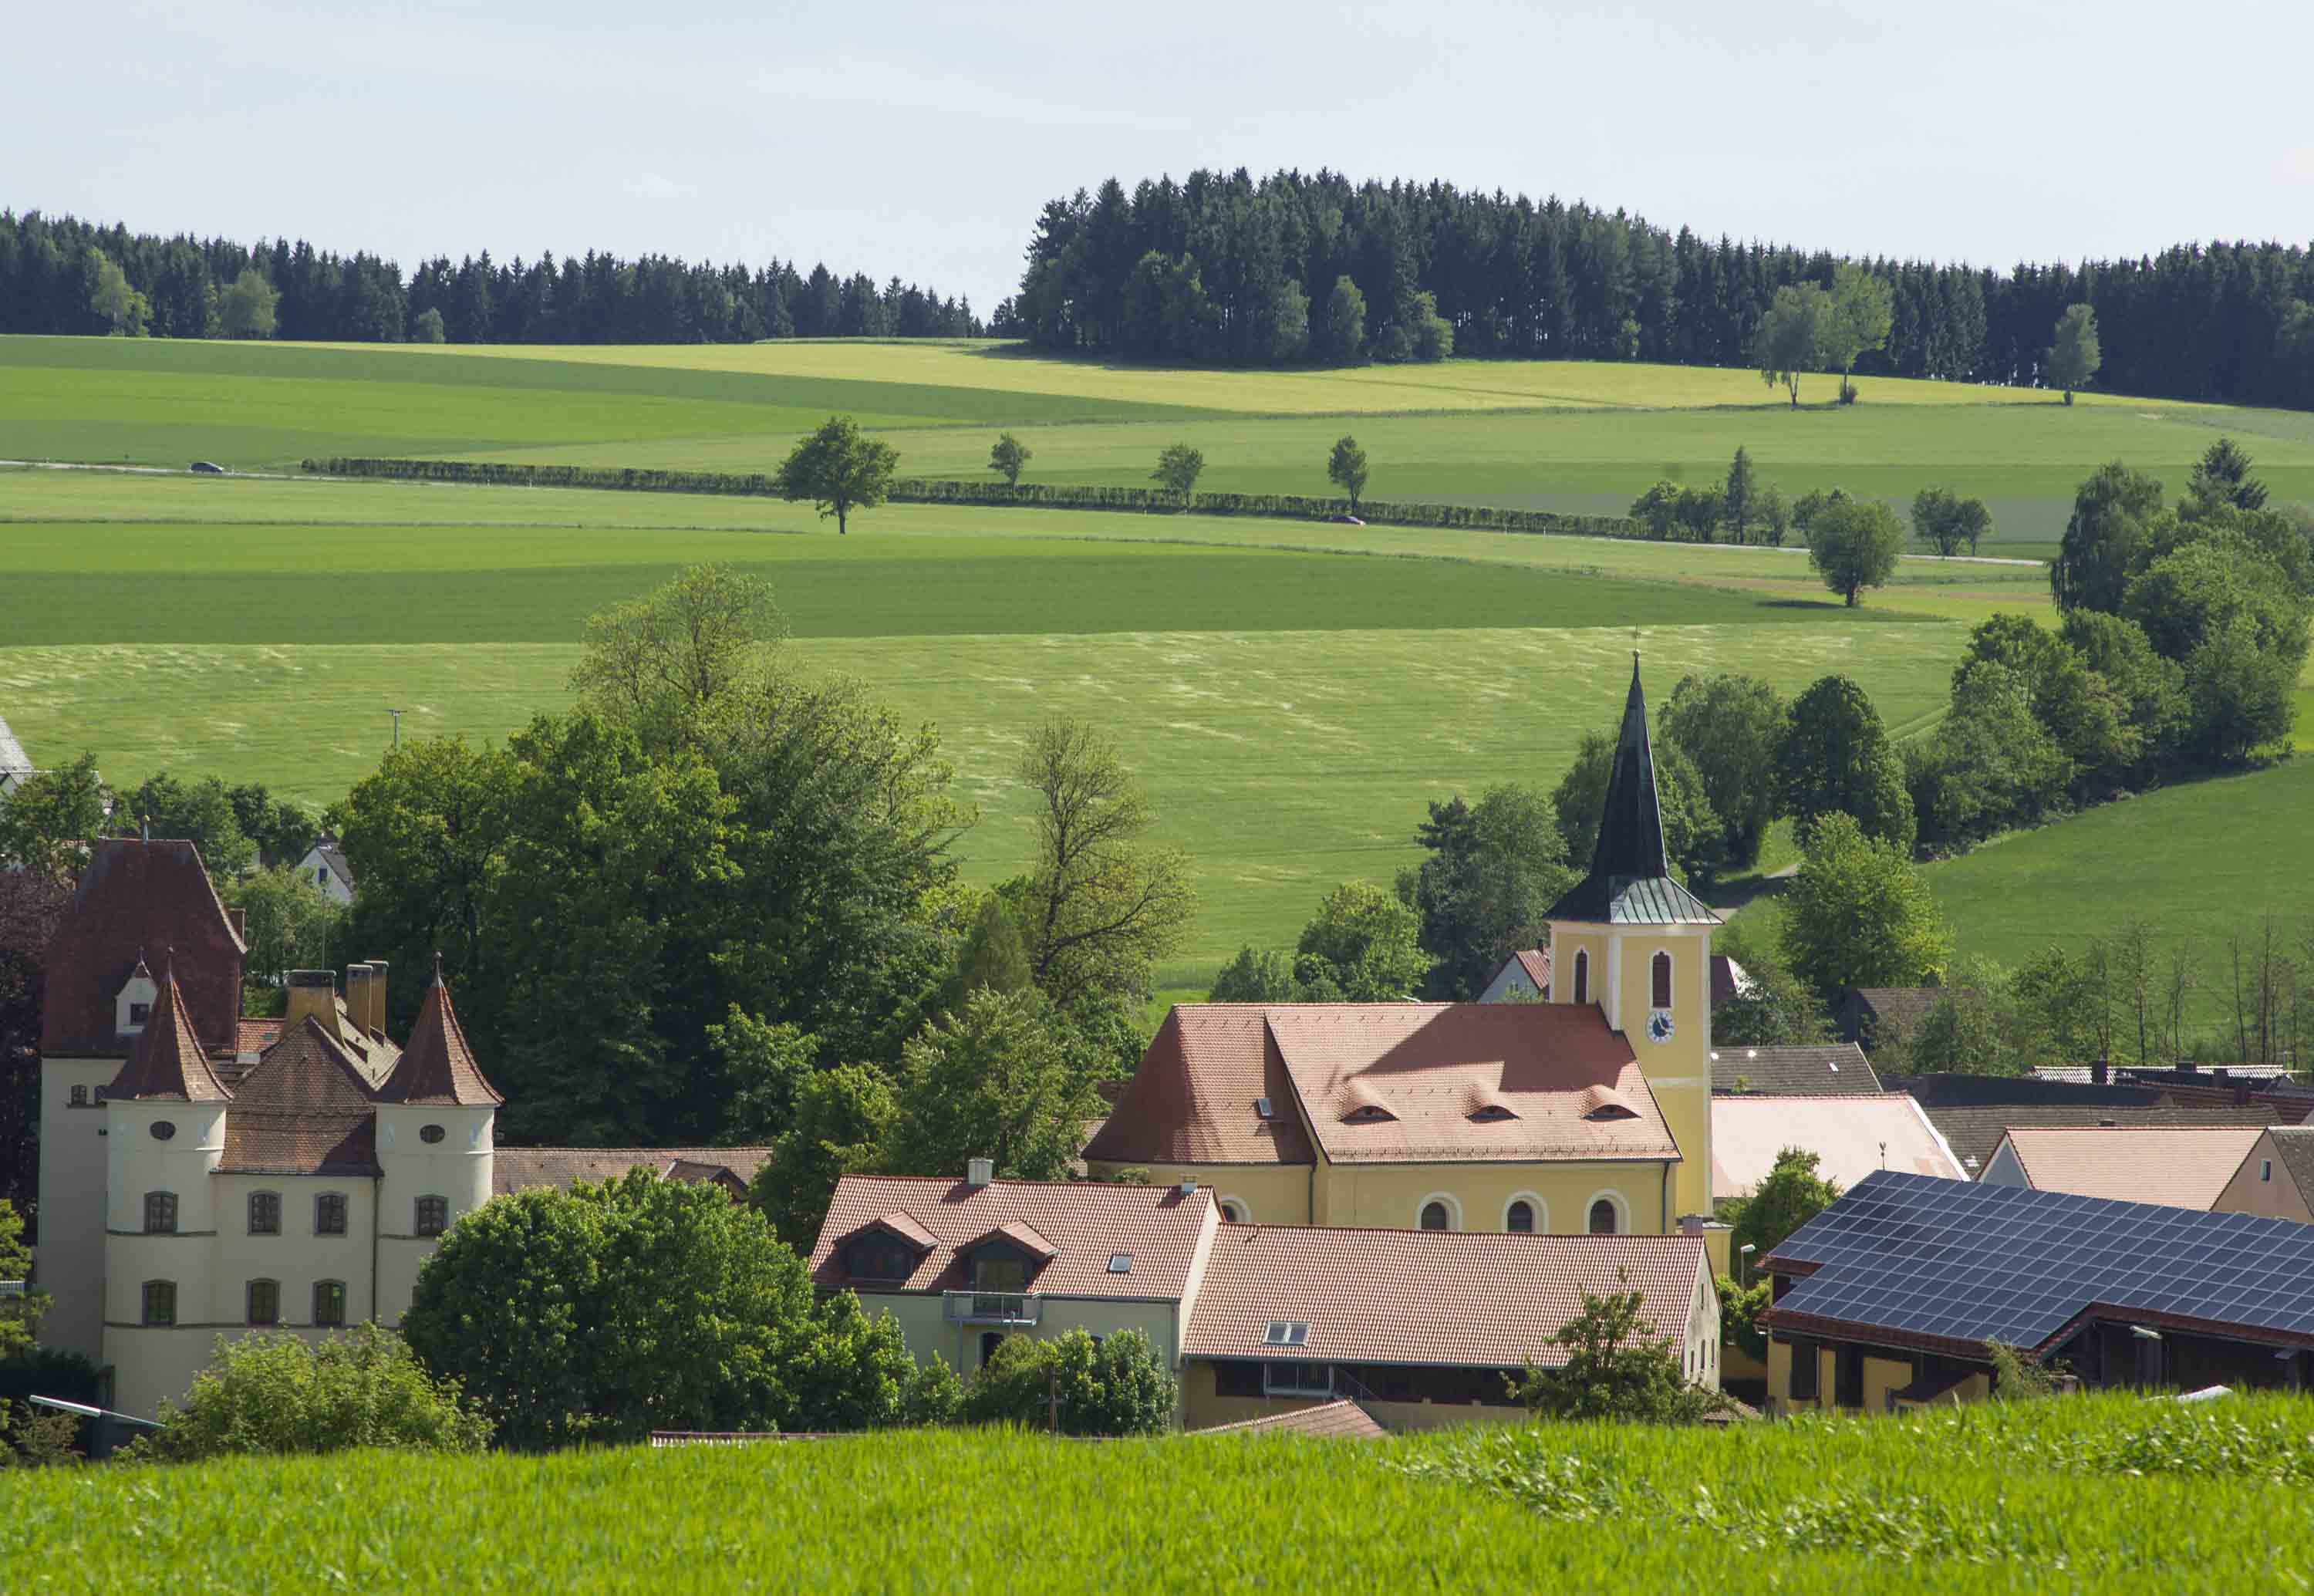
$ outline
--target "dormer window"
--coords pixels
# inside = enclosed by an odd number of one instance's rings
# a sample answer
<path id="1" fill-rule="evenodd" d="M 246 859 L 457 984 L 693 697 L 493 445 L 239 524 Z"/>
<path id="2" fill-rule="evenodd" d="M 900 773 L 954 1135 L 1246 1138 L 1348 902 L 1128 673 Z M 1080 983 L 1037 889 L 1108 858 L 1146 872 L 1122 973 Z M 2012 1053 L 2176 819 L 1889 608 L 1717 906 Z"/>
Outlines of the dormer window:
<path id="1" fill-rule="evenodd" d="M 129 1020 L 131 1027 L 140 1030 L 149 1022 L 151 1006 L 147 1003 L 140 1002 L 132 1002 L 129 1006 Z"/>
<path id="2" fill-rule="evenodd" d="M 974 1290 L 985 1292 L 1022 1292 L 1028 1288 L 1029 1264 L 1027 1258 L 1007 1248 L 985 1248 L 976 1252 L 970 1262 Z"/>
<path id="3" fill-rule="evenodd" d="M 118 993 L 116 1000 L 116 1031 L 122 1036 L 139 1036 L 150 1021 L 152 1008 L 159 990 L 141 960 Z"/>
<path id="4" fill-rule="evenodd" d="M 858 1280 L 895 1282 L 906 1280 L 916 1269 L 920 1256 L 912 1247 L 888 1232 L 879 1231 L 852 1239 L 844 1248 L 843 1265 L 848 1275 Z"/>
<path id="5" fill-rule="evenodd" d="M 1369 1103 L 1356 1106 L 1342 1117 L 1345 1124 L 1365 1124 L 1394 1121 L 1396 1117 L 1391 1111 L 1380 1105 Z"/>
<path id="6" fill-rule="evenodd" d="M 1587 1121 L 1599 1122 L 1635 1119 L 1639 1116 L 1635 1110 L 1619 1102 L 1604 1102 L 1586 1112 L 1584 1116 Z"/>
<path id="7" fill-rule="evenodd" d="M 1482 1106 L 1473 1111 L 1470 1116 L 1472 1121 L 1479 1123 L 1492 1123 L 1511 1120 L 1518 1117 L 1515 1112 L 1505 1104 L 1494 1103 Z"/>

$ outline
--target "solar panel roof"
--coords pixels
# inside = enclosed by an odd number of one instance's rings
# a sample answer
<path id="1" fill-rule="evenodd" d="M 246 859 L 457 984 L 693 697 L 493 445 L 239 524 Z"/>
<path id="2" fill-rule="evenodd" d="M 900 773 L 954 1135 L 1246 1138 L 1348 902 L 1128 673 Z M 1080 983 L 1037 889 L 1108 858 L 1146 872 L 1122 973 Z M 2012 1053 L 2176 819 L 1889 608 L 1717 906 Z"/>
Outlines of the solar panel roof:
<path id="1" fill-rule="evenodd" d="M 2314 1341 L 2314 1225 L 2241 1213 L 2213 1212 L 1884 1171 L 1872 1173 L 1775 1249 L 1770 1265 L 1815 1265 L 1777 1302 L 1770 1324 L 1798 1316 L 1959 1343 L 1994 1341 L 2038 1350 L 2091 1304 L 2146 1315 L 2236 1327 L 2255 1338 Z"/>

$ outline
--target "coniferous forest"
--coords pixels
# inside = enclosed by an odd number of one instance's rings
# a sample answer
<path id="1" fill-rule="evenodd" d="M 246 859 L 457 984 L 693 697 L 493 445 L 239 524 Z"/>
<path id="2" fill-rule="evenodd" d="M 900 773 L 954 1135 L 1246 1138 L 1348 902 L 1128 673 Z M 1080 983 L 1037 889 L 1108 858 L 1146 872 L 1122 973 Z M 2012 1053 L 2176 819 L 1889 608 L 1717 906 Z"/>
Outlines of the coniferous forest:
<path id="1" fill-rule="evenodd" d="M 1043 207 L 1019 293 L 998 307 L 991 329 L 1053 349 L 1250 366 L 1463 355 L 1748 365 L 1754 330 L 1780 286 L 1833 282 L 1834 254 L 1669 230 L 1621 211 L 1403 182 L 1356 184 L 1339 174 L 1282 172 L 1257 181 L 1242 170 L 1142 182 L 1129 195 L 1115 179 Z M 2104 352 L 2099 387 L 2148 396 L 2314 407 L 2314 251 L 2295 243 L 2179 244 L 2149 258 L 1992 269 L 1927 261 L 1866 260 L 1892 287 L 1894 321 L 1886 348 L 1859 361 L 1857 373 L 2030 385 L 2061 315 L 2076 302 L 2093 305 Z"/>
<path id="2" fill-rule="evenodd" d="M 119 323 L 98 307 L 99 279 L 109 260 L 144 302 L 146 332 L 163 337 L 227 336 L 220 304 L 238 278 L 252 266 L 274 293 L 272 337 L 300 340 L 554 344 L 727 342 L 794 336 L 972 336 L 983 331 L 967 299 L 946 297 L 893 278 L 881 288 L 863 274 L 842 279 L 819 264 L 806 273 L 776 260 L 755 269 L 648 255 L 630 261 L 590 251 L 583 257 L 496 263 L 487 251 L 453 262 L 445 256 L 422 262 L 406 281 L 397 263 L 364 252 L 342 256 L 285 240 L 249 246 L 219 239 L 165 238 L 60 217 L 0 212 L 0 333 L 106 333 Z"/>

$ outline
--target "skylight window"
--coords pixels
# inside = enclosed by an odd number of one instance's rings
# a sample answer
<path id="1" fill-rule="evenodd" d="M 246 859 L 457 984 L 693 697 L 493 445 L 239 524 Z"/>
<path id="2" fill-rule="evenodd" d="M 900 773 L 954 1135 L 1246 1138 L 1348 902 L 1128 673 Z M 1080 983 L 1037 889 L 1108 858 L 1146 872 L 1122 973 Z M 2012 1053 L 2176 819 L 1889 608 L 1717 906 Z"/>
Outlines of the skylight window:
<path id="1" fill-rule="evenodd" d="M 1265 1121 L 1271 1119 L 1274 1115 L 1273 1101 L 1269 1097 L 1264 1096 L 1257 1098 L 1255 1107 L 1258 1117 Z"/>
<path id="2" fill-rule="evenodd" d="M 1310 1326 L 1306 1321 L 1273 1321 L 1267 1326 L 1265 1345 L 1298 1347 L 1306 1345 Z"/>
<path id="3" fill-rule="evenodd" d="M 1108 1261 L 1108 1272 L 1114 1274 L 1124 1274 L 1129 1273 L 1133 1256 L 1128 1252 L 1117 1252 L 1111 1255 Z"/>

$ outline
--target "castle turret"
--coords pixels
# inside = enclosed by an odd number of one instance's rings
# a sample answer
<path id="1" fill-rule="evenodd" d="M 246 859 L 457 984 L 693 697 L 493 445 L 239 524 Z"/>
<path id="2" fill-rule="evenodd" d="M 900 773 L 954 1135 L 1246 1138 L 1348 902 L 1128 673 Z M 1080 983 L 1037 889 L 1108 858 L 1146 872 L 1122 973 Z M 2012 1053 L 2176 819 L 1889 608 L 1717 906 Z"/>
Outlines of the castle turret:
<path id="1" fill-rule="evenodd" d="M 1710 1053 L 1709 983 L 1711 930 L 1719 918 L 1672 876 L 1666 852 L 1644 696 L 1637 655 L 1590 869 L 1585 877 L 1550 909 L 1554 1002 L 1594 1004 L 1629 1041 L 1683 1155 L 1675 1179 L 1675 1213 L 1710 1212 Z"/>
<path id="2" fill-rule="evenodd" d="M 420 1265 L 451 1222 L 490 1199 L 493 1182 L 495 1111 L 503 1099 L 481 1073 L 460 1024 L 437 957 L 435 973 L 406 1045 L 377 1094 L 375 1153 L 382 1176 L 379 1202 L 379 1301 L 382 1306 L 408 1302 Z"/>

